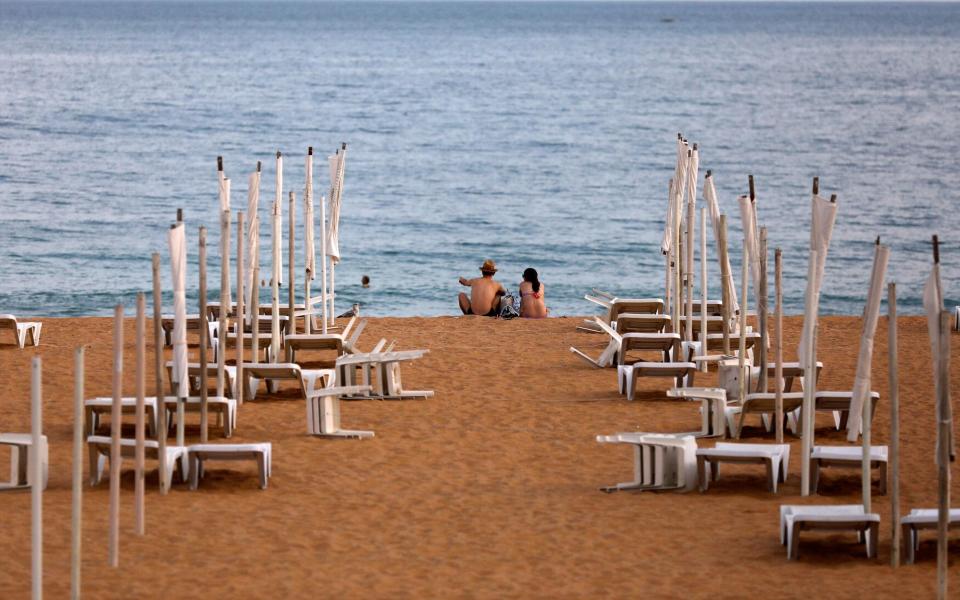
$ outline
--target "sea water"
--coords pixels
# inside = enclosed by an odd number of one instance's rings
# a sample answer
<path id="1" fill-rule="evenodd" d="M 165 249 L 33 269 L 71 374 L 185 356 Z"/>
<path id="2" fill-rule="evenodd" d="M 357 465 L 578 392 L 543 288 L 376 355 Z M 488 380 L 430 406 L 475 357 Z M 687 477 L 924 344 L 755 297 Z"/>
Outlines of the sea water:
<path id="1" fill-rule="evenodd" d="M 270 272 L 269 210 L 274 196 L 274 153 L 284 151 L 283 235 L 287 232 L 287 191 L 297 193 L 297 292 L 302 288 L 304 155 L 310 144 L 317 150 L 316 199 L 330 187 L 324 158 L 343 142 L 348 144 L 340 239 L 343 259 L 336 269 L 337 312 L 358 301 L 369 315 L 456 314 L 457 277 L 476 276 L 484 258 L 497 260 L 500 280 L 515 291 L 524 267 L 538 268 L 553 315 L 591 313 L 582 295 L 595 287 L 623 296 L 662 296 L 665 264 L 659 251 L 677 131 L 700 144 L 701 172 L 712 169 L 722 209 L 729 215 L 732 263 L 738 273 L 742 242 L 736 199 L 754 174 L 760 223 L 768 228 L 770 249 L 783 248 L 786 310 L 802 311 L 808 245 L 811 177 L 819 175 L 823 194 L 837 193 L 839 210 L 823 286 L 822 313 L 859 314 L 863 307 L 875 237 L 892 247 L 889 279 L 897 281 L 902 311 L 918 312 L 922 283 L 931 268 L 930 235 L 940 233 L 945 293 L 951 304 L 960 300 L 958 189 L 960 184 L 960 5 L 895 3 L 309 2 L 2 2 L 0 6 L 0 312 L 36 315 L 106 315 L 118 301 L 131 306 L 136 292 L 151 290 L 151 252 L 162 253 L 164 289 L 171 290 L 166 231 L 183 207 L 189 236 L 188 298 L 197 302 L 197 228 L 209 227 L 209 290 L 219 290 L 217 156 L 223 156 L 235 210 L 245 210 L 248 174 L 263 161 L 260 209 L 263 275 Z M 711 297 L 719 293 L 713 236 L 709 241 Z"/>

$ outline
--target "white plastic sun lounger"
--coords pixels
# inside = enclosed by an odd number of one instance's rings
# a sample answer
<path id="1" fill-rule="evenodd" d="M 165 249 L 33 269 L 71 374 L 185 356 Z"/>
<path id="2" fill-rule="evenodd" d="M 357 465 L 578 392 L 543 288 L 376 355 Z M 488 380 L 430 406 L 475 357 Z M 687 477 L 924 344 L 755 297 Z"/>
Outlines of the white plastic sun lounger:
<path id="1" fill-rule="evenodd" d="M 858 541 L 866 544 L 867 558 L 875 558 L 877 551 L 876 543 L 878 536 L 880 517 L 878 513 L 865 513 L 862 503 L 854 505 L 780 505 L 780 542 L 787 547 L 787 560 L 799 558 L 799 541 L 801 530 L 854 530 L 858 535 Z"/>
<path id="2" fill-rule="evenodd" d="M 723 355 L 723 333 L 707 333 L 706 353 L 704 352 L 697 333 L 698 341 L 693 342 L 695 355 L 691 360 L 699 365 L 704 363 L 708 366 L 729 358 L 736 355 L 739 345 L 741 334 L 737 332 L 729 335 L 731 355 Z M 754 347 L 760 340 L 760 333 L 747 331 L 743 336 L 746 353 L 746 363 L 753 364 L 754 358 Z"/>
<path id="3" fill-rule="evenodd" d="M 854 469 L 860 470 L 862 466 L 862 448 L 858 446 L 834 446 L 818 445 L 813 448 L 811 455 L 811 470 L 812 490 L 815 494 L 818 489 L 820 470 L 827 467 L 836 467 Z M 886 495 L 887 479 L 888 449 L 886 445 L 872 445 L 870 451 L 871 469 L 879 470 L 879 494 Z"/>
<path id="4" fill-rule="evenodd" d="M 217 378 L 217 365 L 214 361 L 207 364 L 207 376 L 206 381 L 202 380 L 202 372 L 200 363 L 188 363 L 187 367 L 188 369 L 189 387 L 190 393 L 198 395 L 200 392 L 200 386 L 206 383 L 209 387 L 209 380 Z M 236 369 L 235 365 L 224 365 L 225 383 L 225 392 L 228 397 L 234 398 L 237 396 L 236 391 Z M 172 394 L 176 389 L 176 382 L 173 381 L 173 361 L 167 361 L 166 368 Z"/>
<path id="5" fill-rule="evenodd" d="M 803 383 L 803 375 L 804 369 L 801 367 L 799 362 L 784 362 L 782 365 L 782 373 L 784 381 L 784 392 L 791 392 L 793 384 L 795 380 L 799 381 L 802 390 Z M 767 363 L 768 381 L 772 382 L 776 375 L 776 363 Z M 823 363 L 817 360 L 816 367 L 815 380 L 818 382 L 823 368 Z"/>
<path id="6" fill-rule="evenodd" d="M 207 341 L 212 349 L 216 347 L 214 340 L 218 334 L 219 324 L 217 321 L 210 321 L 206 319 L 201 319 L 200 314 L 187 314 L 187 331 L 199 331 L 201 323 L 205 323 L 208 329 Z M 172 334 L 174 326 L 174 315 L 163 315 L 161 319 L 161 327 L 164 333 L 165 339 L 165 346 L 172 346 Z"/>
<path id="7" fill-rule="evenodd" d="M 765 465 L 769 490 L 776 494 L 778 489 L 778 482 L 785 482 L 787 477 L 789 464 L 790 448 L 789 444 L 748 444 L 719 442 L 712 448 L 701 448 L 696 451 L 701 492 L 707 491 L 709 487 L 709 482 L 719 480 L 720 462 L 743 463 L 757 463 Z"/>
<path id="8" fill-rule="evenodd" d="M 846 428 L 853 391 L 817 391 L 815 395 L 815 411 L 820 412 L 832 412 L 836 429 L 839 430 Z M 879 393 L 871 390 L 870 397 L 872 410 L 870 414 L 874 416 L 876 409 L 876 405 L 880 398 Z"/>
<path id="9" fill-rule="evenodd" d="M 113 400 L 111 397 L 97 397 L 84 400 L 86 431 L 86 435 L 94 435 L 99 426 L 102 415 L 111 413 Z M 148 435 L 155 437 L 157 421 L 157 405 L 155 396 L 144 397 L 145 419 Z M 135 415 L 137 399 L 133 397 L 123 397 L 121 401 L 121 415 Z"/>
<path id="10" fill-rule="evenodd" d="M 593 289 L 593 294 L 584 295 L 585 299 L 606 309 L 606 314 L 601 317 L 606 323 L 611 324 L 616 321 L 619 315 L 623 313 L 650 314 L 659 314 L 663 313 L 664 303 L 661 298 L 617 298 L 608 293 Z M 584 325 L 577 327 L 581 330 L 596 333 L 603 332 L 596 325 L 593 319 L 586 319 Z"/>
<path id="11" fill-rule="evenodd" d="M 11 314 L 0 314 L 0 332 L 9 330 L 14 343 L 22 350 L 25 346 L 28 340 L 32 346 L 38 346 L 42 327 L 42 322 L 18 322 L 15 316 Z"/>
<path id="12" fill-rule="evenodd" d="M 689 387 L 691 388 L 675 388 L 667 391 L 667 397 L 681 399 L 689 401 L 700 401 L 701 430 L 690 434 L 697 438 L 706 437 L 724 437 L 727 431 L 725 414 L 726 404 L 726 391 L 720 388 Z"/>
<path id="13" fill-rule="evenodd" d="M 237 425 L 237 400 L 233 398 L 209 395 L 207 399 L 208 411 L 217 415 L 217 424 L 221 426 L 225 438 L 230 438 Z M 164 400 L 166 423 L 176 422 L 177 397 L 168 395 Z M 202 399 L 198 396 L 191 396 L 185 399 L 184 410 L 191 413 L 201 413 Z"/>
<path id="14" fill-rule="evenodd" d="M 669 361 L 670 352 L 680 346 L 680 334 L 658 332 L 644 333 L 638 332 L 622 333 L 596 317 L 593 322 L 610 337 L 608 345 L 596 360 L 591 358 L 582 351 L 574 347 L 570 347 L 570 351 L 592 365 L 599 368 L 611 367 L 631 362 L 626 357 L 627 353 L 633 351 L 653 351 L 660 352 L 665 362 Z"/>
<path id="15" fill-rule="evenodd" d="M 355 438 L 362 439 L 374 437 L 374 432 L 365 430 L 349 430 L 341 428 L 340 407 L 340 396 L 345 395 L 359 395 L 369 391 L 371 386 L 339 386 L 322 388 L 311 393 L 306 401 L 307 433 L 314 436 L 334 438 Z"/>
<path id="16" fill-rule="evenodd" d="M 735 439 L 739 439 L 747 416 L 753 414 L 760 415 L 765 431 L 769 432 L 773 429 L 776 410 L 776 393 L 748 393 L 746 400 L 739 406 L 729 405 L 726 410 L 726 416 L 731 436 Z M 797 433 L 797 420 L 789 416 L 794 412 L 799 410 L 802 405 L 803 397 L 803 392 L 791 392 L 782 394 L 783 402 L 783 412 L 792 432 Z"/>
<path id="17" fill-rule="evenodd" d="M 280 380 L 293 380 L 298 382 L 302 396 L 305 400 L 318 386 L 319 380 L 325 380 L 328 384 L 335 376 L 335 369 L 303 369 L 295 363 L 244 363 L 243 368 L 244 377 L 247 383 L 247 392 L 246 399 L 255 399 L 260 381 L 267 379 L 268 383 Z"/>
<path id="18" fill-rule="evenodd" d="M 938 526 L 938 509 L 912 509 L 908 515 L 901 517 L 900 523 L 902 530 L 902 542 L 906 550 L 906 564 L 913 564 L 916 559 L 916 553 L 919 549 L 920 541 L 919 535 L 921 530 L 936 530 Z M 952 530 L 956 524 L 960 524 L 960 509 L 949 509 L 948 529 Z"/>
<path id="19" fill-rule="evenodd" d="M 204 475 L 204 460 L 228 461 L 245 460 L 253 460 L 258 467 L 259 485 L 261 489 L 266 489 L 272 470 L 272 445 L 269 441 L 261 443 L 225 444 L 196 444 L 187 447 L 187 456 L 190 472 L 190 489 L 195 491 Z"/>
<path id="20" fill-rule="evenodd" d="M 423 390 L 403 390 L 399 363 L 422 358 L 429 350 L 380 351 L 386 340 L 381 340 L 372 352 L 368 353 L 344 355 L 337 360 L 336 366 L 338 383 L 345 386 L 359 385 L 371 388 L 369 393 L 357 396 L 351 395 L 342 397 L 344 399 L 379 399 L 396 400 L 433 397 L 433 391 Z"/>
<path id="21" fill-rule="evenodd" d="M 89 453 L 90 486 L 97 486 L 102 479 L 104 469 L 110 459 L 111 451 L 111 438 L 107 436 L 88 436 L 87 441 Z M 164 478 L 166 490 L 170 487 L 175 469 L 179 470 L 181 477 L 181 481 L 186 481 L 188 465 L 186 459 L 186 447 L 167 444 L 166 449 L 166 472 L 160 475 Z M 121 458 L 131 458 L 135 457 L 136 443 L 135 439 L 124 438 L 120 440 L 121 446 Z M 157 440 L 144 439 L 145 458 L 154 460 L 158 459 L 159 444 Z"/>
<path id="22" fill-rule="evenodd" d="M 8 481 L 0 483 L 0 491 L 28 489 L 32 486 L 32 474 L 29 468 L 32 456 L 36 451 L 33 447 L 32 435 L 28 433 L 0 433 L 0 445 L 10 446 L 10 476 Z M 38 456 L 41 462 L 43 489 L 47 488 L 49 469 L 49 454 L 47 437 L 42 434 Z"/>
<path id="23" fill-rule="evenodd" d="M 606 492 L 625 490 L 679 490 L 688 491 L 696 488 L 696 441 L 692 435 L 677 434 L 635 433 L 629 432 L 610 435 L 600 435 L 596 437 L 598 443 L 608 443 L 631 444 L 634 452 L 634 480 L 600 488 Z"/>

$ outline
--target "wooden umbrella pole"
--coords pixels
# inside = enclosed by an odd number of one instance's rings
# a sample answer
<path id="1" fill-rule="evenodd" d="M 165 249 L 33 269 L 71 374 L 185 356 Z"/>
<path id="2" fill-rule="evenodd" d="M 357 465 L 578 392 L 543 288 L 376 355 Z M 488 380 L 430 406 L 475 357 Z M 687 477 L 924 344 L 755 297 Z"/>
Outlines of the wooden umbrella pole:
<path id="1" fill-rule="evenodd" d="M 307 154 L 306 163 L 306 179 L 304 195 L 305 199 L 304 219 L 305 229 L 311 230 L 304 238 L 304 244 L 307 245 L 307 235 L 314 236 L 313 205 L 313 147 L 309 146 Z M 315 261 L 315 250 L 312 257 L 307 256 L 305 268 L 305 290 L 304 303 L 306 312 L 304 333 L 311 334 L 312 330 L 313 312 L 311 294 L 311 280 L 314 275 L 315 267 L 311 270 L 310 262 L 311 258 Z"/>
<path id="2" fill-rule="evenodd" d="M 31 583 L 33 600 L 42 599 L 43 583 L 43 559 L 42 500 L 44 484 L 43 479 L 43 462 L 41 458 L 42 436 L 42 358 L 37 356 L 32 359 L 31 368 L 31 459 L 28 466 L 30 473 L 29 477 L 31 493 Z M 111 465 L 111 476 L 115 469 Z"/>
<path id="3" fill-rule="evenodd" d="M 288 318 L 286 326 L 286 334 L 288 335 L 296 333 L 295 310 L 295 200 L 295 192 L 289 191 L 288 244 Z"/>
<path id="4" fill-rule="evenodd" d="M 784 439 L 783 422 L 784 418 L 783 409 L 783 336 L 783 301 L 782 278 L 782 250 L 778 247 L 775 251 L 775 280 L 776 340 L 775 367 L 775 401 L 776 439 L 778 444 L 782 444 Z"/>
<path id="5" fill-rule="evenodd" d="M 155 413 L 155 423 L 158 446 L 158 469 L 161 474 L 165 473 L 166 463 L 166 439 L 168 431 L 165 404 L 165 393 L 163 381 L 164 361 L 164 341 L 162 327 L 162 300 L 160 276 L 160 253 L 153 253 L 152 258 L 153 286 L 153 318 L 154 340 L 155 349 L 154 354 L 156 408 Z M 159 481 L 160 494 L 166 494 L 167 490 L 164 484 L 164 477 L 160 476 Z"/>
<path id="6" fill-rule="evenodd" d="M 244 400 L 243 370 L 245 337 L 244 316 L 244 253 L 244 215 L 242 211 L 237 214 L 237 283 L 236 338 L 236 368 L 234 394 L 238 405 L 242 405 Z"/>
<path id="7" fill-rule="evenodd" d="M 722 310 L 723 320 L 722 324 L 723 340 L 723 352 L 725 356 L 729 356 L 731 352 L 730 343 L 730 331 L 731 309 L 732 300 L 729 287 L 727 283 L 730 276 L 729 268 L 727 238 L 727 228 L 726 215 L 720 214 L 720 233 L 721 271 Z"/>
<path id="8" fill-rule="evenodd" d="M 229 279 L 230 262 L 229 257 L 231 216 L 230 211 L 226 210 L 221 212 L 221 273 L 220 306 L 217 341 L 217 397 L 225 396 L 226 371 L 225 366 L 227 347 L 228 314 L 231 314 L 230 290 Z"/>
<path id="9" fill-rule="evenodd" d="M 694 203 L 692 197 L 687 203 L 686 255 L 686 283 L 685 288 L 686 310 L 686 339 L 690 342 L 694 342 L 693 329 L 693 290 L 694 268 L 694 254 L 696 231 L 696 219 Z M 692 193 L 688 186 L 688 194 Z"/>
<path id="10" fill-rule="evenodd" d="M 199 230 L 199 310 L 200 318 L 199 339 L 200 395 L 200 437 L 201 443 L 207 443 L 208 439 L 207 431 L 208 427 L 208 358 L 207 354 L 208 338 L 208 332 L 206 288 L 206 264 L 207 260 L 206 251 L 206 227 L 201 226 Z"/>
<path id="11" fill-rule="evenodd" d="M 807 296 L 805 300 L 803 355 L 797 358 L 803 367 L 804 387 L 804 394 L 801 415 L 801 496 L 808 496 L 810 484 L 810 455 L 812 448 L 813 420 L 811 416 L 814 411 L 815 399 L 815 351 L 814 347 L 816 339 L 816 315 L 811 310 L 813 301 L 812 296 L 815 292 L 816 267 L 818 254 L 817 250 L 811 250 L 808 267 L 807 282 Z"/>
<path id="12" fill-rule="evenodd" d="M 145 341 L 146 337 L 145 296 L 141 291 L 137 296 L 136 333 L 136 399 L 135 434 L 135 530 L 138 535 L 144 535 L 145 529 L 144 501 L 145 483 L 144 473 L 145 451 L 145 387 L 146 354 Z"/>
<path id="13" fill-rule="evenodd" d="M 701 322 L 700 326 L 701 348 L 700 354 L 704 356 L 709 355 L 708 340 L 708 318 L 707 313 L 708 291 L 707 268 L 706 217 L 706 207 L 701 207 L 700 224 L 700 255 L 701 259 L 700 268 L 701 304 Z M 702 371 L 705 372 L 708 370 L 706 361 L 702 361 Z"/>
<path id="14" fill-rule="evenodd" d="M 768 393 L 768 376 L 767 371 L 769 334 L 768 329 L 768 291 L 767 262 L 767 230 L 764 226 L 760 231 L 760 251 L 759 262 L 760 270 L 758 316 L 760 333 L 760 341 L 759 358 L 760 366 L 758 390 L 764 393 Z"/>
<path id="15" fill-rule="evenodd" d="M 937 384 L 938 404 L 942 409 L 938 411 L 938 443 L 937 447 L 938 479 L 937 575 L 938 587 L 938 598 L 947 599 L 948 581 L 948 534 L 950 507 L 951 424 L 949 413 L 950 394 L 949 389 L 950 329 L 951 314 L 943 309 L 940 313 L 938 354 L 935 358 L 937 366 Z"/>
<path id="16" fill-rule="evenodd" d="M 253 269 L 253 287 L 251 291 L 251 304 L 252 302 L 251 312 L 253 316 L 251 325 L 252 347 L 252 362 L 256 363 L 260 363 L 259 352 L 259 330 L 260 326 L 259 317 L 259 298 L 260 292 L 259 269 L 259 264 L 254 262 Z"/>
<path id="17" fill-rule="evenodd" d="M 891 566 L 898 567 L 900 563 L 901 530 L 900 525 L 899 454 L 899 400 L 897 332 L 896 286 L 892 281 L 888 286 L 888 381 L 891 422 L 890 439 L 891 494 L 891 522 L 892 532 L 891 555 Z"/>
<path id="18" fill-rule="evenodd" d="M 748 240 L 744 236 L 742 276 L 743 303 L 741 310 L 739 332 L 738 364 L 739 368 L 739 402 L 742 404 L 745 400 L 749 385 L 750 371 L 745 368 L 746 364 L 746 318 L 748 302 L 749 268 L 749 257 Z"/>
<path id="19" fill-rule="evenodd" d="M 84 418 L 84 346 L 79 346 L 75 349 L 74 422 L 72 480 L 71 550 L 71 600 L 76 600 L 80 599 L 81 579 L 82 504 L 83 481 L 83 470 Z"/>
<path id="20" fill-rule="evenodd" d="M 111 414 L 111 449 L 110 472 L 109 508 L 108 564 L 112 567 L 119 567 L 119 510 L 121 457 L 120 453 L 121 425 L 121 407 L 123 367 L 123 305 L 116 305 L 114 315 L 114 353 Z"/>

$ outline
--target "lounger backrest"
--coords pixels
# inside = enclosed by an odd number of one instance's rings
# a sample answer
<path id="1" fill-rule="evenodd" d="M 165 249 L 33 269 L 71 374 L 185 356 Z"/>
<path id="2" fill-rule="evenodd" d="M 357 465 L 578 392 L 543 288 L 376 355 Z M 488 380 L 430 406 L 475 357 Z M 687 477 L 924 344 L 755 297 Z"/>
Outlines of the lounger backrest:
<path id="1" fill-rule="evenodd" d="M 656 298 L 649 298 L 645 299 L 613 299 L 609 312 L 610 321 L 616 320 L 620 314 L 624 313 L 655 314 L 662 313 L 663 309 L 663 300 Z"/>
<path id="2" fill-rule="evenodd" d="M 616 317 L 616 328 L 619 333 L 657 333 L 665 330 L 670 323 L 670 319 L 667 315 L 640 314 L 632 313 L 622 313 Z"/>
<path id="3" fill-rule="evenodd" d="M 9 329 L 12 330 L 14 342 L 19 345 L 19 336 L 16 318 L 10 314 L 0 314 L 0 330 L 5 330 Z"/>
<path id="4" fill-rule="evenodd" d="M 744 403 L 742 409 L 746 413 L 768 413 L 776 410 L 776 402 L 774 394 L 753 395 L 748 394 L 747 399 Z M 803 392 L 793 392 L 783 394 L 783 409 L 785 413 L 792 411 L 798 408 L 802 405 L 803 397 Z"/>
<path id="5" fill-rule="evenodd" d="M 277 363 L 268 365 L 262 364 L 249 364 L 244 366 L 245 373 L 253 377 L 263 379 L 301 379 L 300 367 L 294 363 Z"/>
<path id="6" fill-rule="evenodd" d="M 356 329 L 347 341 L 345 345 L 349 348 L 354 349 L 355 345 L 359 338 L 367 323 L 366 319 L 360 321 Z"/>

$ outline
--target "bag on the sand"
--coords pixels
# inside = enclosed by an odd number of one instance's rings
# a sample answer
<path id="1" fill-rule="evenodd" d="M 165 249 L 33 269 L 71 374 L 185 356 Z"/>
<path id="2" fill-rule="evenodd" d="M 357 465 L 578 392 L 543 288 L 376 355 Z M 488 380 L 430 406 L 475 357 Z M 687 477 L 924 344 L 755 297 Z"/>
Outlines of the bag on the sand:
<path id="1" fill-rule="evenodd" d="M 501 297 L 499 307 L 499 317 L 503 319 L 511 319 L 519 317 L 519 312 L 515 306 L 516 302 L 514 296 L 508 293 Z"/>

